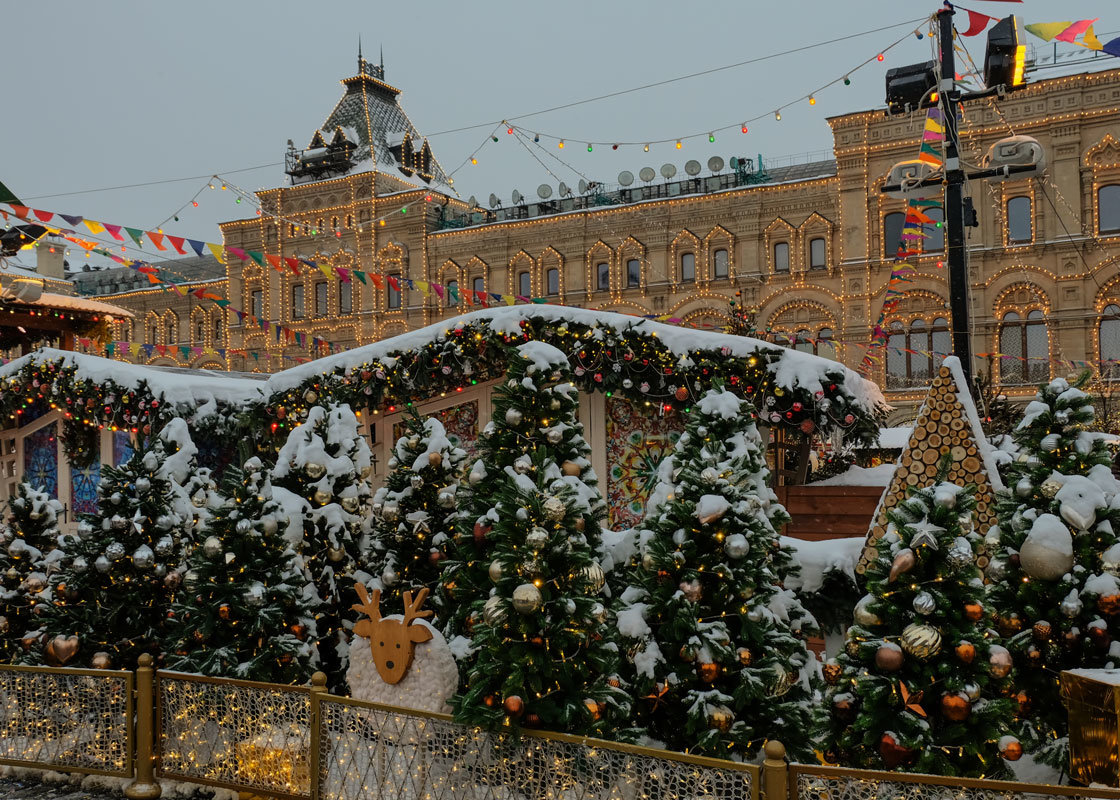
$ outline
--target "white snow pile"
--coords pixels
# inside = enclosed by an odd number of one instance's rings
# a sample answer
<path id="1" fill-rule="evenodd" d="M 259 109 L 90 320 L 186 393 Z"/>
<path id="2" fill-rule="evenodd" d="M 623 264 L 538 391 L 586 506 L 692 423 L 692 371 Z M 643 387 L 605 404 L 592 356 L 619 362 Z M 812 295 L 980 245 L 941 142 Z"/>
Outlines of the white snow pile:
<path id="1" fill-rule="evenodd" d="M 522 359 L 530 362 L 531 369 L 527 369 L 528 375 L 536 371 L 546 372 L 558 367 L 567 367 L 569 362 L 564 353 L 554 346 L 544 342 L 536 341 L 529 341 L 517 347 L 517 353 Z"/>
<path id="2" fill-rule="evenodd" d="M 790 575 L 786 580 L 786 586 L 799 595 L 811 594 L 820 590 L 827 575 L 834 572 L 844 574 L 854 582 L 857 580 L 855 570 L 865 543 L 864 537 L 855 537 L 814 541 L 810 541 L 787 537 L 781 537 L 781 545 L 793 552 L 793 560 L 800 568 L 800 575 Z"/>
<path id="3" fill-rule="evenodd" d="M 893 462 L 867 468 L 853 465 L 843 472 L 826 479 L 812 482 L 812 486 L 888 486 L 897 468 L 897 464 Z"/>
<path id="4" fill-rule="evenodd" d="M 1109 505 L 1099 484 L 1087 476 L 1075 475 L 1061 478 L 1063 484 L 1053 499 L 1060 504 L 1060 514 L 1063 519 L 1080 530 L 1087 530 L 1096 522 L 1096 510 L 1104 508 Z"/>
<path id="5" fill-rule="evenodd" d="M 727 499 L 721 495 L 705 494 L 700 497 L 694 508 L 694 516 L 703 524 L 710 520 L 717 519 L 727 512 L 731 505 Z"/>
<path id="6" fill-rule="evenodd" d="M 740 416 L 744 402 L 740 398 L 728 391 L 720 389 L 706 392 L 697 404 L 697 408 L 701 414 L 707 416 L 720 417 L 726 419 L 734 419 Z"/>

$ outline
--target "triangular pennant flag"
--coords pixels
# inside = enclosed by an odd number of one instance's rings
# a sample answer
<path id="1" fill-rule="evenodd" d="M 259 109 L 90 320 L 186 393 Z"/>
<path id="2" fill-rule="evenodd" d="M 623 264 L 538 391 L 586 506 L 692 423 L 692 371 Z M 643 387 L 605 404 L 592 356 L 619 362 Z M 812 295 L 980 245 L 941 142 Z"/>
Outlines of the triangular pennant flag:
<path id="1" fill-rule="evenodd" d="M 1068 42 L 1072 43 L 1097 21 L 1097 19 L 1081 20 L 1074 23 L 1053 38 L 1056 41 Z"/>
<path id="2" fill-rule="evenodd" d="M 372 273 L 369 275 L 376 289 L 384 289 L 383 276 L 377 273 Z"/>
<path id="3" fill-rule="evenodd" d="M 422 294 L 427 295 L 429 294 L 429 282 L 425 281 L 415 281 L 414 286 L 415 289 L 419 290 Z"/>
<path id="4" fill-rule="evenodd" d="M 395 276 L 389 275 L 391 276 L 387 276 L 388 285 L 394 290 L 399 291 L 400 289 L 400 285 L 398 280 Z"/>
<path id="5" fill-rule="evenodd" d="M 248 251 L 248 254 L 251 259 L 259 265 L 263 266 L 264 264 L 263 253 L 256 251 Z"/>
<path id="6" fill-rule="evenodd" d="M 1074 44 L 1096 51 L 1102 50 L 1103 46 L 1101 42 L 1096 36 L 1094 30 L 1094 26 L 1090 24 L 1084 35 L 1081 42 L 1074 42 Z"/>
<path id="7" fill-rule="evenodd" d="M 877 557 L 875 542 L 885 534 L 887 527 L 886 512 L 907 498 L 909 489 L 925 488 L 940 480 L 960 486 L 976 485 L 975 529 L 987 532 L 997 521 L 995 515 L 995 494 L 1003 487 L 980 423 L 976 408 L 967 390 L 959 360 L 950 356 L 940 367 L 914 425 L 907 447 L 903 451 L 890 483 L 877 507 L 856 572 L 863 574 L 868 564 Z M 953 454 L 947 475 L 939 476 L 937 467 L 946 453 Z"/>
<path id="8" fill-rule="evenodd" d="M 336 267 L 336 272 L 340 280 L 344 283 L 352 283 L 349 275 L 349 270 L 345 269 L 346 268 Z"/>
<path id="9" fill-rule="evenodd" d="M 84 223 L 91 233 L 95 235 L 105 232 L 104 226 L 99 222 L 86 218 Z"/>
<path id="10" fill-rule="evenodd" d="M 223 298 L 219 298 L 214 300 L 215 304 L 224 309 L 228 307 L 231 301 Z"/>
<path id="11" fill-rule="evenodd" d="M 1041 23 L 1028 24 L 1024 26 L 1026 30 L 1044 41 L 1050 41 L 1072 24 L 1070 20 L 1061 22 Z"/>
<path id="12" fill-rule="evenodd" d="M 284 261 L 286 265 L 290 268 L 293 274 L 298 275 L 299 273 L 299 260 L 295 258 L 291 257 L 284 257 Z"/>
<path id="13" fill-rule="evenodd" d="M 167 239 L 175 250 L 178 253 L 182 255 L 188 255 L 187 254 L 183 247 L 185 240 L 185 238 L 168 235 Z"/>
<path id="14" fill-rule="evenodd" d="M 161 356 L 165 356 L 167 352 L 167 345 L 155 345 L 155 349 Z"/>
<path id="15" fill-rule="evenodd" d="M 995 19 L 979 12 L 968 10 L 969 26 L 967 30 L 961 32 L 961 35 L 968 37 L 975 36 L 984 31 L 988 24 Z"/>
<path id="16" fill-rule="evenodd" d="M 367 282 L 366 277 L 366 273 L 361 270 L 354 269 L 352 272 L 364 286 Z"/>
<path id="17" fill-rule="evenodd" d="M 121 232 L 121 226 L 104 223 L 103 224 L 106 230 L 115 240 L 123 242 L 124 238 Z"/>
<path id="18" fill-rule="evenodd" d="M 191 239 L 187 239 L 187 241 L 195 252 L 197 256 L 202 257 L 203 255 L 203 251 L 205 247 L 205 243 L 200 241 Z"/>
<path id="19" fill-rule="evenodd" d="M 241 261 L 243 262 L 248 260 L 248 256 L 245 251 L 239 248 L 231 246 L 226 246 L 226 250 L 231 253 Z"/>
<path id="20" fill-rule="evenodd" d="M 431 288 L 440 300 L 444 300 L 444 288 L 441 284 L 435 283 L 430 283 Z M 455 291 L 453 286 L 447 290 L 450 291 Z"/>
<path id="21" fill-rule="evenodd" d="M 138 229 L 130 228 L 126 226 L 125 230 L 133 240 L 137 246 L 143 246 L 142 236 L 144 232 Z"/>
<path id="22" fill-rule="evenodd" d="M 65 220 L 72 226 L 76 226 L 83 221 L 84 218 L 81 216 L 75 216 L 63 214 L 60 213 L 59 216 Z"/>
<path id="23" fill-rule="evenodd" d="M 154 231 L 148 231 L 147 233 L 148 237 L 156 248 L 160 251 L 164 251 L 167 249 L 163 242 L 164 236 L 162 233 Z M 89 224 L 87 219 L 87 225 Z"/>
<path id="24" fill-rule="evenodd" d="M 265 258 L 268 262 L 275 270 L 280 271 L 284 270 L 281 255 L 266 254 Z"/>
<path id="25" fill-rule="evenodd" d="M 1120 57 L 1120 37 L 1117 37 L 1104 44 L 1102 47 L 1102 51 L 1108 54 L 1116 57 Z"/>
<path id="26" fill-rule="evenodd" d="M 30 207 L 9 203 L 9 205 L 18 218 L 26 220 L 28 215 L 30 212 Z"/>
<path id="27" fill-rule="evenodd" d="M 180 345 L 179 348 L 182 358 L 186 359 L 190 357 L 191 351 L 191 347 L 188 345 Z"/>
<path id="28" fill-rule="evenodd" d="M 53 218 L 54 214 L 53 212 L 45 211 L 37 209 L 33 209 L 33 213 L 37 219 L 44 223 L 48 222 Z"/>

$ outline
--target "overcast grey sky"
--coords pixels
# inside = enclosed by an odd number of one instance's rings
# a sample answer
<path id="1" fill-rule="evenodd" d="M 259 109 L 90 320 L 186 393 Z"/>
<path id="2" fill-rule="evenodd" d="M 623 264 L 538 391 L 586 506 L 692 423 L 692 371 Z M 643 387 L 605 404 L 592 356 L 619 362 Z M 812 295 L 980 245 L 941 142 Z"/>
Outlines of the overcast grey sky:
<path id="1" fill-rule="evenodd" d="M 0 139 L 0 179 L 30 205 L 136 227 L 153 227 L 187 204 L 165 231 L 198 239 L 220 241 L 216 222 L 251 214 L 228 192 L 206 192 L 196 209 L 188 203 L 204 179 L 48 198 L 57 194 L 272 165 L 228 177 L 248 190 L 283 185 L 282 157 L 289 137 L 302 148 L 342 94 L 338 80 L 354 74 L 359 33 L 366 57 L 373 60 L 383 45 L 387 80 L 402 90 L 401 103 L 423 135 L 504 118 L 923 17 L 939 7 L 933 0 L 726 2 L 607 0 L 449 2 L 301 2 L 223 0 L 103 2 L 71 1 L 5 3 L 3 49 L 8 93 Z M 914 23 L 762 62 L 525 119 L 519 125 L 568 138 L 564 151 L 548 148 L 588 177 L 613 183 L 620 171 L 718 155 L 774 158 L 831 148 L 827 116 L 882 105 L 884 70 L 930 57 L 930 42 L 907 35 Z M 514 188 L 533 198 L 537 184 L 578 181 L 578 175 L 544 156 L 555 178 L 503 131 L 454 177 L 461 196 L 497 194 L 507 202 Z M 1027 23 L 1099 16 L 1098 35 L 1120 35 L 1120 9 L 1113 0 L 1028 1 L 1020 3 L 974 0 L 966 6 L 996 16 L 1016 11 Z M 432 149 L 447 171 L 457 168 L 491 131 L 483 128 L 432 136 Z M 737 129 L 686 143 L 679 151 L 672 144 L 587 151 L 585 141 L 641 141 L 681 136 L 730 125 Z M 884 59 L 853 73 L 851 86 L 838 85 L 818 93 L 816 106 L 792 101 L 827 83 L 905 34 L 908 38 Z M 741 134 L 737 124 L 760 114 L 771 115 Z M 975 58 L 983 55 L 983 37 L 965 40 Z M 771 114 L 783 105 L 781 122 Z"/>

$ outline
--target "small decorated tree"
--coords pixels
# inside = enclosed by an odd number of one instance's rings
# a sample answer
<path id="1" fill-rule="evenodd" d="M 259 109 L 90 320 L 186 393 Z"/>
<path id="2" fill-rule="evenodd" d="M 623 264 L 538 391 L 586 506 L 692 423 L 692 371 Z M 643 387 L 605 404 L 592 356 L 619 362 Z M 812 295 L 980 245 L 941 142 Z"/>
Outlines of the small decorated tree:
<path id="1" fill-rule="evenodd" d="M 53 602 L 44 615 L 46 639 L 45 655 L 48 663 L 63 664 L 74 660 L 97 667 L 133 668 L 140 653 L 159 654 L 168 610 L 181 580 L 181 554 L 188 550 L 192 535 L 191 523 L 172 510 L 174 489 L 164 470 L 168 444 L 154 436 L 121 467 L 104 467 L 98 491 L 99 511 L 80 520 L 77 538 L 69 543 L 59 571 L 52 576 Z"/>
<path id="2" fill-rule="evenodd" d="M 638 709 L 630 735 L 653 739 L 672 749 L 721 756 L 753 757 L 767 738 L 779 738 L 796 757 L 809 758 L 812 721 L 809 680 L 814 663 L 803 638 L 815 630 L 815 622 L 782 582 L 796 573 L 789 551 L 780 546 L 778 530 L 789 518 L 769 486 L 764 450 L 750 405 L 719 387 L 706 393 L 693 409 L 672 454 L 662 464 L 645 519 L 637 528 L 640 562 L 625 573 L 630 586 L 621 593 L 618 616 Z"/>
<path id="3" fill-rule="evenodd" d="M 589 449 L 575 416 L 579 394 L 572 383 L 566 357 L 555 346 L 529 341 L 511 352 L 507 379 L 494 396 L 494 420 L 486 430 L 480 457 L 472 469 L 472 482 L 463 499 L 464 548 L 473 547 L 467 538 L 480 528 L 488 553 L 487 579 L 492 588 L 476 588 L 470 596 L 473 654 L 463 662 L 466 686 L 452 701 L 456 720 L 489 728 L 525 725 L 577 733 L 600 732 L 627 715 L 629 699 L 616 678 L 618 652 L 605 604 L 599 597 L 606 579 L 595 555 L 600 539 L 599 521 L 606 511 L 589 462 Z M 471 571 L 468 567 L 450 574 L 450 582 Z"/>
<path id="4" fill-rule="evenodd" d="M 1083 391 L 1084 377 L 1072 385 L 1060 378 L 1041 388 L 1012 434 L 1020 455 L 1006 467 L 1008 489 L 996 503 L 1000 525 L 987 538 L 991 559 L 986 571 L 990 584 L 990 601 L 1017 665 L 1021 705 L 1028 709 L 1019 728 L 1025 749 L 1057 769 L 1068 765 L 1067 715 L 1055 676 L 1063 670 L 1120 665 L 1120 510 L 1116 502 L 1120 487 L 1110 470 L 1111 458 L 1102 439 L 1089 431 L 1095 417 L 1089 396 Z"/>
<path id="5" fill-rule="evenodd" d="M 401 602 L 404 591 L 435 590 L 439 583 L 455 513 L 456 494 L 461 467 L 465 457 L 464 451 L 452 445 L 442 424 L 435 418 L 422 419 L 414 410 L 404 418 L 405 433 L 397 440 L 389 465 L 390 470 L 384 486 L 375 493 L 372 506 L 374 517 L 370 538 L 371 552 L 365 568 L 373 574 L 383 602 L 392 608 Z"/>
<path id="6" fill-rule="evenodd" d="M 60 502 L 27 483 L 20 483 L 17 495 L 8 501 L 8 514 L 0 531 L 0 657 L 5 663 L 36 662 L 40 656 L 39 629 L 42 621 L 36 609 L 40 604 L 52 602 L 52 591 L 48 584 L 48 575 L 56 570 L 64 554 L 60 548 L 58 517 L 63 508 Z"/>
<path id="7" fill-rule="evenodd" d="M 333 405 L 329 408 L 318 406 L 310 408 L 306 420 L 290 433 L 273 468 L 273 498 L 279 503 L 290 526 L 287 533 L 296 544 L 315 591 L 317 645 L 319 660 L 333 690 L 345 686 L 349 633 L 355 620 L 351 588 L 356 580 L 368 583 L 370 576 L 362 567 L 362 555 L 366 548 L 361 529 L 362 513 L 371 496 L 368 480 L 371 462 L 370 448 L 359 432 L 357 419 L 348 405 Z"/>
<path id="8" fill-rule="evenodd" d="M 170 610 L 165 649 L 167 668 L 188 672 L 276 683 L 306 683 L 313 669 L 316 603 L 309 595 L 301 561 L 281 532 L 282 509 L 273 501 L 269 478 L 259 459 L 253 457 L 241 468 L 227 467 L 221 488 L 225 499 L 208 520 L 187 565 L 182 591 Z"/>
<path id="9" fill-rule="evenodd" d="M 852 767 L 909 771 L 947 776 L 1000 777 L 1008 771 L 1003 761 L 1021 757 L 1023 747 L 1011 733 L 1013 702 L 1012 659 L 987 624 L 983 584 L 976 566 L 980 536 L 972 531 L 973 491 L 945 482 L 916 491 L 888 512 L 889 528 L 876 544 L 877 554 L 864 575 L 868 592 L 855 606 L 855 624 L 849 628 L 845 647 L 836 660 L 825 665 L 829 714 L 822 744 L 827 760 Z"/>

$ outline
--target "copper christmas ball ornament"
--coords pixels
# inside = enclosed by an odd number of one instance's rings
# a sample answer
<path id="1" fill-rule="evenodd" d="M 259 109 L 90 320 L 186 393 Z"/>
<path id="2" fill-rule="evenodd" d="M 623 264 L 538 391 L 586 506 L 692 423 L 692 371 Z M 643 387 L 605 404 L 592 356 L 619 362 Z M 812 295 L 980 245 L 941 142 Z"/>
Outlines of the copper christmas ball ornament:
<path id="1" fill-rule="evenodd" d="M 940 705 L 943 716 L 950 721 L 959 722 L 964 720 L 969 716 L 971 709 L 971 704 L 964 695 L 957 693 L 947 693 L 942 695 Z"/>
<path id="2" fill-rule="evenodd" d="M 1022 690 L 1015 694 L 1014 698 L 1018 715 L 1022 717 L 1025 716 L 1029 713 L 1031 706 L 1031 699 L 1027 692 Z"/>
<path id="3" fill-rule="evenodd" d="M 711 709 L 708 716 L 708 723 L 710 728 L 726 733 L 730 728 L 734 720 L 734 716 L 730 709 L 724 706 L 718 706 Z"/>
<path id="4" fill-rule="evenodd" d="M 835 685 L 838 683 L 843 671 L 841 666 L 834 661 L 829 661 L 822 666 L 822 671 L 825 681 L 830 685 Z"/>
<path id="5" fill-rule="evenodd" d="M 908 572 L 916 565 L 916 554 L 909 548 L 904 548 L 897 553 L 893 559 L 888 579 L 888 583 L 893 583 L 900 575 Z"/>
<path id="6" fill-rule="evenodd" d="M 686 600 L 692 603 L 698 603 L 702 595 L 702 588 L 698 579 L 692 579 L 681 582 L 678 587 Z"/>
<path id="7" fill-rule="evenodd" d="M 697 673 L 700 679 L 706 683 L 711 683 L 715 681 L 719 674 L 719 666 L 712 662 L 700 662 L 697 667 Z"/>
<path id="8" fill-rule="evenodd" d="M 1076 647 L 1080 641 L 1081 637 L 1079 630 L 1075 628 L 1075 629 L 1062 633 L 1062 646 L 1067 649 L 1072 649 Z"/>
<path id="9" fill-rule="evenodd" d="M 998 627 L 1002 636 L 1009 637 L 1021 631 L 1023 624 L 1023 620 L 1016 615 L 1009 617 L 1001 617 L 998 622 Z"/>
<path id="10" fill-rule="evenodd" d="M 890 733 L 884 733 L 880 739 L 879 746 L 880 755 L 888 769 L 893 769 L 911 760 L 916 753 L 913 749 L 901 745 Z"/>
<path id="11" fill-rule="evenodd" d="M 497 705 L 497 699 L 495 695 L 486 695 L 483 699 L 483 704 L 487 707 L 492 708 Z"/>
<path id="12" fill-rule="evenodd" d="M 473 537 L 476 543 L 483 543 L 491 530 L 491 524 L 481 521 L 476 521 L 473 527 Z"/>
<path id="13" fill-rule="evenodd" d="M 231 611 L 229 605 L 224 603 L 219 606 L 218 611 L 218 615 L 220 619 L 225 620 L 229 620 Z"/>
<path id="14" fill-rule="evenodd" d="M 1000 754 L 1006 761 L 1017 761 L 1023 756 L 1023 749 L 1020 742 L 1012 737 L 1007 736 L 1000 739 Z"/>
<path id="15" fill-rule="evenodd" d="M 1037 666 L 1042 663 L 1043 658 L 1043 654 L 1042 650 L 1034 645 L 1028 647 L 1026 654 L 1028 662 L 1033 666 Z"/>
<path id="16" fill-rule="evenodd" d="M 570 460 L 565 460 L 561 465 L 561 471 L 564 476 L 577 477 L 581 474 L 582 470 L 581 466 L 577 462 Z"/>
<path id="17" fill-rule="evenodd" d="M 682 645 L 679 651 L 679 656 L 682 661 L 691 662 L 695 660 L 696 656 L 696 650 L 691 645 L 687 644 Z"/>
<path id="18" fill-rule="evenodd" d="M 602 705 L 589 697 L 584 700 L 584 705 L 592 719 L 592 720 L 597 721 L 601 719 L 602 715 Z"/>
<path id="19" fill-rule="evenodd" d="M 533 636 L 529 637 L 528 641 L 531 645 L 539 647 L 543 646 L 544 640 L 542 636 L 538 635 Z"/>
<path id="20" fill-rule="evenodd" d="M 107 652 L 99 651 L 92 656 L 91 661 L 92 668 L 97 669 L 109 669 L 111 666 L 111 657 Z"/>
<path id="21" fill-rule="evenodd" d="M 895 672 L 902 668 L 905 661 L 905 657 L 902 651 L 897 645 L 889 644 L 883 644 L 877 650 L 875 656 L 875 664 L 877 668 L 886 672 Z"/>
<path id="22" fill-rule="evenodd" d="M 435 468 L 441 467 L 443 460 L 443 454 L 437 451 L 429 453 L 428 458 L 428 465 Z"/>
<path id="23" fill-rule="evenodd" d="M 1050 639 L 1052 632 L 1052 627 L 1050 623 L 1046 621 L 1040 621 L 1035 623 L 1032 629 L 1032 634 L 1035 640 L 1041 642 L 1045 642 Z"/>
<path id="24" fill-rule="evenodd" d="M 850 722 L 856 718 L 857 714 L 857 707 L 856 702 L 851 694 L 844 693 L 835 697 L 832 703 L 832 712 L 835 717 L 842 722 Z"/>
<path id="25" fill-rule="evenodd" d="M 520 716 L 524 710 L 524 704 L 521 697 L 515 695 L 511 695 L 504 700 L 503 707 L 507 714 L 516 717 Z"/>
<path id="26" fill-rule="evenodd" d="M 581 516 L 576 518 L 574 525 L 577 532 L 582 532 L 585 530 L 586 524 L 585 518 Z"/>
<path id="27" fill-rule="evenodd" d="M 613 688 L 621 688 L 621 679 L 617 676 L 612 676 L 607 679 L 608 685 Z"/>
<path id="28" fill-rule="evenodd" d="M 432 549 L 429 553 L 428 561 L 433 566 L 438 566 L 438 564 L 446 558 L 446 555 L 441 551 L 437 549 Z"/>
<path id="29" fill-rule="evenodd" d="M 296 623 L 291 626 L 292 634 L 298 639 L 302 641 L 306 638 L 308 631 L 307 626 L 300 623 Z"/>
<path id="30" fill-rule="evenodd" d="M 1101 650 L 1107 650 L 1111 642 L 1111 637 L 1107 628 L 1102 626 L 1090 626 L 1088 630 L 1088 634 L 1091 641 Z"/>
<path id="31" fill-rule="evenodd" d="M 918 623 L 912 623 L 903 630 L 901 637 L 902 648 L 910 655 L 922 660 L 934 657 L 941 651 L 941 635 L 939 631 L 931 626 Z"/>
<path id="32" fill-rule="evenodd" d="M 737 656 L 739 663 L 743 666 L 749 666 L 752 662 L 753 658 L 750 649 L 745 647 L 741 647 L 737 649 Z"/>
<path id="33" fill-rule="evenodd" d="M 22 648 L 25 652 L 29 652 L 39 640 L 38 636 L 25 635 L 20 642 Z"/>
<path id="34" fill-rule="evenodd" d="M 318 505 L 323 506 L 330 502 L 332 496 L 330 492 L 318 488 L 313 494 L 313 498 Z"/>
<path id="35" fill-rule="evenodd" d="M 1097 603 L 1099 610 L 1104 614 L 1112 616 L 1120 613 L 1120 594 L 1101 595 L 1098 599 Z"/>
<path id="36" fill-rule="evenodd" d="M 962 663 L 971 664 L 975 657 L 976 653 L 975 646 L 969 642 L 962 642 L 955 647 L 955 653 L 957 657 Z"/>
<path id="37" fill-rule="evenodd" d="M 983 606 L 979 603 L 975 602 L 965 603 L 964 612 L 966 619 L 976 622 L 982 619 L 984 611 Z"/>
<path id="38" fill-rule="evenodd" d="M 989 654 L 989 665 L 992 675 L 997 678 L 1004 678 L 1009 674 L 1012 668 L 1012 660 L 1009 652 L 1001 646 L 996 645 L 991 647 Z"/>
<path id="39" fill-rule="evenodd" d="M 689 395 L 688 388 L 683 386 L 676 389 L 674 395 L 677 400 L 682 402 L 688 399 Z"/>

